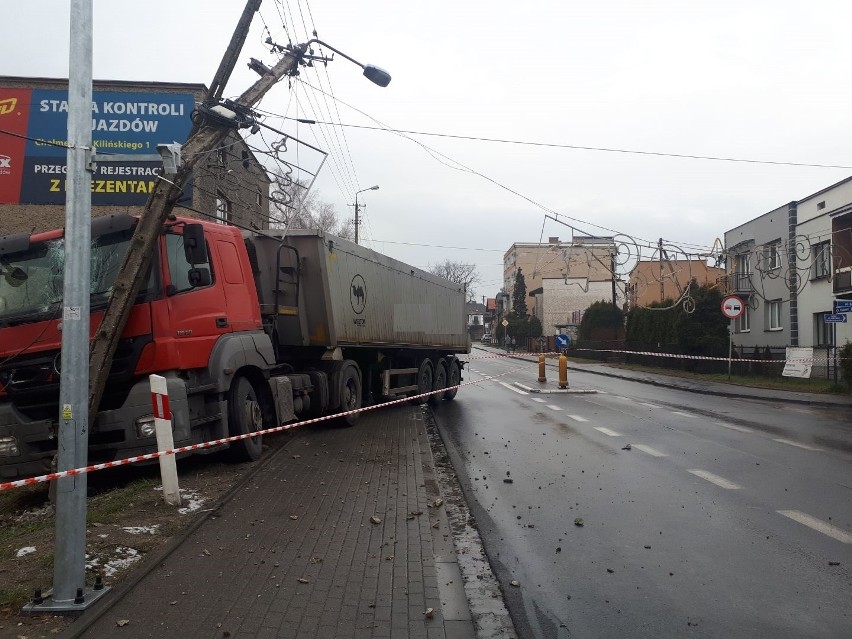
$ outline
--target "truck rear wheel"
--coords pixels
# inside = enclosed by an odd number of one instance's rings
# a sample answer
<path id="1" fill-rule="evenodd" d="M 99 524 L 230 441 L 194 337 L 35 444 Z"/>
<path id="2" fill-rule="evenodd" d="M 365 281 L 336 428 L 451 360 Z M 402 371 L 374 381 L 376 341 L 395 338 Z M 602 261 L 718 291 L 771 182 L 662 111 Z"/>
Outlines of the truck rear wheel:
<path id="1" fill-rule="evenodd" d="M 461 382 L 461 370 L 457 359 L 454 357 L 449 360 L 448 368 L 447 385 L 448 389 L 444 392 L 443 396 L 445 400 L 453 400 L 458 392 L 458 386 Z"/>
<path id="2" fill-rule="evenodd" d="M 448 374 L 447 367 L 445 360 L 441 359 L 435 368 L 434 373 L 433 391 L 439 391 L 445 389 L 447 385 Z M 444 396 L 440 393 L 436 393 L 428 396 L 428 403 L 434 405 Z"/>
<path id="3" fill-rule="evenodd" d="M 417 389 L 415 392 L 416 395 L 421 395 L 433 391 L 434 373 L 432 362 L 426 357 L 419 366 L 416 379 Z M 428 397 L 419 397 L 411 401 L 416 404 L 422 404 L 427 402 Z"/>
<path id="4" fill-rule="evenodd" d="M 228 418 L 229 432 L 230 436 L 244 435 L 264 429 L 263 408 L 261 402 L 254 387 L 246 377 L 240 376 L 234 379 L 231 385 L 228 396 Z M 262 451 L 262 435 L 232 442 L 228 451 L 229 456 L 235 461 L 241 462 L 254 461 L 260 458 Z"/>
<path id="5" fill-rule="evenodd" d="M 362 404 L 362 388 L 360 376 L 355 366 L 348 366 L 341 372 L 341 411 L 352 411 L 361 408 Z M 356 425 L 360 418 L 361 412 L 343 416 L 342 421 L 344 426 L 352 426 Z"/>

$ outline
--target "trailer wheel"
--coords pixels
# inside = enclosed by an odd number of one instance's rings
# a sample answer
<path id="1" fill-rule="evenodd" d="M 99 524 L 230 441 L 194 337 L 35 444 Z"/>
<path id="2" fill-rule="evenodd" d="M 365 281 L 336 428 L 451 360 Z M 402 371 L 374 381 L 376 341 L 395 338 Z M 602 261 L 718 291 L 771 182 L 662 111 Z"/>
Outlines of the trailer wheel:
<path id="1" fill-rule="evenodd" d="M 434 373 L 433 391 L 439 391 L 445 389 L 447 385 L 448 374 L 447 367 L 445 360 L 440 359 L 436 367 Z M 443 394 L 436 393 L 428 397 L 428 403 L 434 405 L 443 397 Z"/>
<path id="2" fill-rule="evenodd" d="M 427 358 L 421 362 L 418 370 L 416 379 L 417 389 L 415 392 L 416 395 L 421 395 L 433 391 L 434 373 L 432 362 Z M 422 404 L 427 402 L 427 397 L 419 397 L 411 401 L 416 404 Z"/>
<path id="3" fill-rule="evenodd" d="M 233 380 L 228 394 L 228 414 L 229 432 L 231 436 L 242 435 L 264 430 L 263 407 L 255 389 L 247 378 L 240 376 Z M 229 456 L 235 461 L 241 462 L 254 461 L 261 457 L 262 447 L 262 435 L 232 442 L 228 451 Z"/>
<path id="4" fill-rule="evenodd" d="M 361 380 L 356 366 L 347 366 L 341 374 L 341 410 L 342 412 L 360 409 L 362 405 L 362 389 Z M 343 417 L 341 421 L 344 426 L 355 426 L 360 419 L 361 413 L 354 413 Z"/>
<path id="5" fill-rule="evenodd" d="M 447 380 L 448 390 L 446 390 L 442 397 L 446 400 L 453 400 L 458 392 L 458 386 L 461 382 L 461 370 L 457 359 L 454 357 L 449 360 Z"/>

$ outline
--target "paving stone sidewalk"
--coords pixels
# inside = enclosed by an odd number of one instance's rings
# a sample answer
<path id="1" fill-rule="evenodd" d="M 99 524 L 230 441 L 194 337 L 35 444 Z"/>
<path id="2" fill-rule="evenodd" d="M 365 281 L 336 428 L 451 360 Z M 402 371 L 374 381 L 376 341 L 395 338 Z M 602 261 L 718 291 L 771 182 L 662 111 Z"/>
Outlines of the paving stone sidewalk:
<path id="1" fill-rule="evenodd" d="M 321 424 L 300 430 L 237 492 L 176 549 L 129 590 L 116 592 L 103 611 L 92 610 L 70 627 L 63 637 L 108 637 L 257 638 L 405 637 L 434 639 L 476 636 L 461 583 L 439 583 L 436 555 L 442 566 L 452 561 L 452 538 L 440 496 L 422 410 L 419 406 L 405 405 L 368 412 L 354 429 Z"/>

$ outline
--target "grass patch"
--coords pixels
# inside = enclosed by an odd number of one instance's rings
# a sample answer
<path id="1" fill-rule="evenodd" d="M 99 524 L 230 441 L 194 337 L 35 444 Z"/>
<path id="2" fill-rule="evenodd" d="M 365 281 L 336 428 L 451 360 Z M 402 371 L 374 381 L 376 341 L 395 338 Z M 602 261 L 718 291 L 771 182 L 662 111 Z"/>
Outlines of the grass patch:
<path id="1" fill-rule="evenodd" d="M 88 503 L 88 524 L 96 523 L 105 524 L 115 523 L 121 520 L 128 511 L 138 506 L 147 507 L 161 500 L 161 494 L 153 490 L 162 484 L 158 478 L 144 478 L 131 482 L 122 488 L 110 491 L 91 497 Z"/>

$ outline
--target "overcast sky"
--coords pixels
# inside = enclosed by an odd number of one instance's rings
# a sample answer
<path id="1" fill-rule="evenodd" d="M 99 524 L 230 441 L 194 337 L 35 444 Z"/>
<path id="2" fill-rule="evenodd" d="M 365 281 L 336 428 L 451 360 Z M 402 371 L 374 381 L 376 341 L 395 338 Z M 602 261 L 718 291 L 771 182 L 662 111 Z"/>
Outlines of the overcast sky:
<path id="1" fill-rule="evenodd" d="M 501 286 L 503 253 L 513 243 L 572 237 L 570 229 L 544 216 L 555 211 L 582 233 L 604 235 L 621 234 L 644 244 L 662 238 L 675 245 L 709 247 L 729 229 L 852 175 L 852 169 L 718 161 L 564 148 L 572 146 L 795 163 L 852 166 L 847 138 L 852 90 L 847 66 L 852 57 L 852 4 L 838 0 L 655 1 L 449 0 L 415 3 L 384 0 L 264 1 L 225 95 L 237 96 L 258 77 L 244 66 L 252 56 L 272 66 L 278 60 L 263 43 L 268 31 L 277 42 L 304 42 L 314 28 L 323 40 L 361 62 L 385 67 L 394 79 L 383 89 L 362 78 L 360 69 L 338 56 L 327 68 L 304 70 L 298 82 L 282 82 L 260 103 L 264 112 L 346 125 L 298 125 L 273 116 L 267 122 L 332 154 L 316 182 L 320 198 L 333 204 L 340 215 L 351 216 L 355 190 L 381 186 L 358 196 L 365 205 L 362 243 L 423 268 L 446 259 L 477 264 L 482 280 L 476 296 L 493 296 Z M 95 0 L 94 78 L 117 80 L 210 83 L 244 5 L 242 0 L 153 0 L 130 2 Z M 4 13 L 0 51 L 3 75 L 68 77 L 69 21 L 68 0 L 29 0 Z M 386 129 L 533 143 L 516 144 L 392 132 Z"/>

